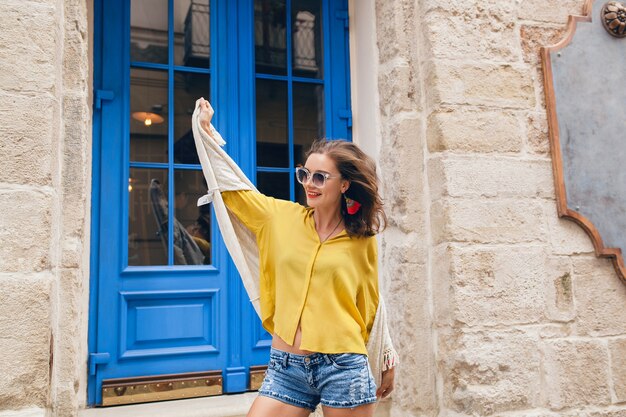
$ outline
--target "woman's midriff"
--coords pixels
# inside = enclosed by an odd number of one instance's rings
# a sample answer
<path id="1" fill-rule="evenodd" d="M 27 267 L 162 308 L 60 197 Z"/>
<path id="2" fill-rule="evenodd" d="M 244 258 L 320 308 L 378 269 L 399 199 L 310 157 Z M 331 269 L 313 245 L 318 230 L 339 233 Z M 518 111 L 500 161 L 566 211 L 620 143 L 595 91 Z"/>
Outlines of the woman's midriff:
<path id="1" fill-rule="evenodd" d="M 272 342 L 271 346 L 277 349 L 291 353 L 295 354 L 306 355 L 311 354 L 316 352 L 304 350 L 299 349 L 300 344 L 301 340 L 301 327 L 299 322 L 294 341 L 294 346 L 290 345 L 278 336 L 275 334 L 273 334 Z"/>

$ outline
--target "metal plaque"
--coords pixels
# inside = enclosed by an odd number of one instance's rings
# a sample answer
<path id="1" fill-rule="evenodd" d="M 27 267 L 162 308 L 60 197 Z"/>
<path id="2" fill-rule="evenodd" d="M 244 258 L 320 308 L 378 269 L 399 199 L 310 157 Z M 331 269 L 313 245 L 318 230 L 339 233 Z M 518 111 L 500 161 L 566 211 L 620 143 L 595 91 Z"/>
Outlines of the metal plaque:
<path id="1" fill-rule="evenodd" d="M 102 387 L 102 406 L 143 403 L 147 402 L 217 395 L 222 394 L 222 370 L 205 372 L 198 372 L 183 374 L 142 377 L 123 378 L 104 380 Z"/>
<path id="2" fill-rule="evenodd" d="M 542 59 L 552 155 L 559 216 L 574 220 L 591 236 L 597 256 L 611 258 L 621 280 L 626 284 L 626 274 L 622 252 L 626 247 L 626 39 L 618 36 L 623 32 L 621 24 L 625 17 L 623 3 L 587 0 L 582 16 L 570 16 L 567 33 L 564 39 L 556 45 L 542 48 Z"/>
<path id="3" fill-rule="evenodd" d="M 259 365 L 255 366 L 250 366 L 249 371 L 249 385 L 248 389 L 252 391 L 259 390 L 265 377 L 267 370 L 267 365 Z"/>

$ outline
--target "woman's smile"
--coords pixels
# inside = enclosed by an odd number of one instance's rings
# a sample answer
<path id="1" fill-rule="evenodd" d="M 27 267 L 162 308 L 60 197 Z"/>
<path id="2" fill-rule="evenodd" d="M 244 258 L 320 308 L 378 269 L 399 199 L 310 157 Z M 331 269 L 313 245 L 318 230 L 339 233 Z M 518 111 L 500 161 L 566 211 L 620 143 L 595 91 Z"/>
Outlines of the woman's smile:
<path id="1" fill-rule="evenodd" d="M 313 199 L 318 197 L 322 194 L 311 190 L 308 190 L 307 193 L 307 197 Z"/>

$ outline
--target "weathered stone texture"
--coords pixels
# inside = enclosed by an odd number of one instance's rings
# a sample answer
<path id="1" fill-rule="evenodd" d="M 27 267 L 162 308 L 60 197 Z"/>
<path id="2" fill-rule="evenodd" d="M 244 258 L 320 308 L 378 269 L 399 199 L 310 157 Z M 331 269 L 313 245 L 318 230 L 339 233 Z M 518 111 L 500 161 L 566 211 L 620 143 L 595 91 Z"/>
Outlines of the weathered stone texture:
<path id="1" fill-rule="evenodd" d="M 376 20 L 378 33 L 377 33 L 379 53 L 379 64 L 384 64 L 391 60 L 396 60 L 400 57 L 410 63 L 413 68 L 417 68 L 418 48 L 417 42 L 419 26 L 415 24 L 418 19 L 418 11 L 415 3 L 406 1 L 383 1 L 377 0 L 375 4 Z M 425 52 L 420 50 L 419 56 Z"/>
<path id="2" fill-rule="evenodd" d="M 608 367 L 608 351 L 601 341 L 575 340 L 550 340 L 544 342 L 544 366 L 547 389 L 545 393 L 549 407 L 556 410 L 588 405 L 602 406 L 610 404 L 610 398 Z"/>
<path id="3" fill-rule="evenodd" d="M 394 345 L 400 356 L 400 361 L 404 364 L 396 374 L 397 381 L 415 381 L 411 383 L 404 382 L 397 384 L 394 394 L 394 401 L 400 409 L 424 411 L 430 409 L 434 392 L 435 370 L 432 358 L 432 336 L 430 327 L 429 304 L 423 301 L 428 299 L 427 270 L 426 265 L 421 265 L 409 263 L 394 263 L 385 269 L 394 278 L 389 281 L 388 297 L 389 310 L 401 313 L 397 319 L 391 319 L 393 329 L 392 334 Z"/>
<path id="4" fill-rule="evenodd" d="M 88 279 L 85 251 L 89 244 L 84 218 L 88 212 L 90 159 L 89 61 L 86 2 L 81 0 L 55 1 L 25 1 L 9 0 L 0 3 L 0 19 L 2 26 L 0 43 L 0 211 L 3 215 L 0 221 L 0 279 L 0 352 L 0 410 L 15 409 L 20 416 L 31 412 L 43 415 L 70 417 L 77 414 L 79 402 L 84 402 L 85 379 L 87 295 L 83 286 Z M 74 268 L 63 270 L 63 264 Z"/>
<path id="5" fill-rule="evenodd" d="M 454 288 L 453 308 L 451 312 L 455 321 L 470 326 L 494 326 L 535 323 L 544 319 L 545 305 L 542 282 L 546 273 L 546 256 L 541 247 L 528 247 L 518 246 L 509 248 L 453 247 L 450 252 L 451 260 L 451 284 Z"/>
<path id="6" fill-rule="evenodd" d="M 592 242 L 589 236 L 582 228 L 572 221 L 565 218 L 558 218 L 556 202 L 545 202 L 543 205 L 543 216 L 547 221 L 549 233 L 550 246 L 553 254 L 558 255 L 585 254 L 591 253 L 594 251 Z"/>
<path id="7" fill-rule="evenodd" d="M 518 119 L 515 113 L 508 111 L 492 111 L 476 108 L 468 108 L 461 106 L 443 108 L 431 114 L 428 119 L 427 133 L 428 149 L 431 152 L 451 151 L 458 152 L 483 152 L 516 153 L 522 150 L 523 139 Z"/>
<path id="8" fill-rule="evenodd" d="M 43 192 L 19 189 L 0 189 L 0 213 L 3 213 L 0 222 L 0 271 L 5 272 L 20 272 L 41 271 L 50 268 L 50 258 L 49 249 L 51 242 L 51 231 L 52 227 L 51 208 L 52 200 L 51 196 Z"/>
<path id="9" fill-rule="evenodd" d="M 89 278 L 79 269 L 61 269 L 60 278 L 57 285 L 58 298 L 65 301 L 58 306 L 57 323 L 57 334 L 64 335 L 55 341 L 55 371 L 56 379 L 54 384 L 53 401 L 55 412 L 58 416 L 75 416 L 79 407 L 79 388 L 85 389 L 84 378 L 79 377 L 85 372 L 84 362 L 78 358 L 87 358 L 86 345 L 75 342 L 83 337 L 83 331 L 85 315 L 83 301 L 88 297 L 84 287 Z"/>
<path id="10" fill-rule="evenodd" d="M 520 34 L 522 43 L 523 57 L 525 62 L 539 64 L 541 59 L 540 52 L 540 48 L 554 45 L 560 42 L 564 37 L 566 32 L 564 26 L 530 25 L 521 25 Z"/>
<path id="11" fill-rule="evenodd" d="M 544 275 L 544 286 L 543 290 L 546 301 L 546 315 L 551 320 L 565 322 L 572 322 L 576 316 L 576 311 L 574 301 L 574 295 L 572 271 L 572 266 L 570 258 L 565 256 L 549 257 L 546 263 L 546 271 Z M 557 336 L 566 336 L 570 335 L 571 328 L 567 328 L 567 334 L 562 334 L 563 329 L 557 329 Z"/>
<path id="12" fill-rule="evenodd" d="M 0 50 L 2 54 L 0 61 L 0 90 L 41 95 L 45 93 L 55 94 L 55 66 L 57 58 L 56 21 L 55 8 L 45 4 L 2 1 L 0 5 L 0 17 L 2 24 L 2 36 L 0 36 Z"/>
<path id="13" fill-rule="evenodd" d="M 0 182 L 24 184 L 51 185 L 51 170 L 54 112 L 55 100 L 48 95 L 34 95 L 30 96 L 4 92 L 0 88 L 0 161 L 2 165 L 0 172 Z"/>
<path id="14" fill-rule="evenodd" d="M 422 24 L 425 28 L 425 35 L 428 39 L 434 56 L 439 57 L 470 59 L 481 59 L 499 61 L 518 61 L 520 53 L 516 33 L 517 2 L 490 1 L 444 2 L 436 0 L 424 2 L 428 5 L 428 10 L 423 18 Z"/>
<path id="15" fill-rule="evenodd" d="M 583 0 L 569 0 L 557 1 L 535 0 L 526 0 L 520 3 L 519 14 L 519 18 L 525 20 L 564 24 L 567 22 L 569 15 L 581 15 L 584 2 Z"/>
<path id="16" fill-rule="evenodd" d="M 586 413 L 585 417 L 626 417 L 626 408 L 616 408 L 618 409 L 614 409 L 603 411 L 591 411 L 587 413 Z"/>
<path id="17" fill-rule="evenodd" d="M 421 109 L 421 97 L 416 85 L 416 77 L 414 68 L 404 59 L 398 59 L 381 66 L 379 73 L 379 89 L 395 99 L 391 100 L 385 100 L 385 105 L 380 106 L 381 115 L 390 117 L 395 115 L 400 112 L 413 112 Z"/>
<path id="18" fill-rule="evenodd" d="M 588 417 L 588 414 L 583 409 L 567 410 L 561 410 L 558 412 L 552 412 L 541 409 L 526 411 L 514 412 L 508 412 L 500 414 L 495 414 L 494 417 Z"/>
<path id="19" fill-rule="evenodd" d="M 80 0 L 67 0 L 63 2 L 64 24 L 63 23 L 64 34 L 63 75 L 63 86 L 66 91 L 71 90 L 75 92 L 79 92 L 86 93 L 88 88 L 87 81 L 89 77 L 89 73 L 88 46 L 88 39 L 87 2 Z M 83 94 L 83 103 L 85 97 Z"/>
<path id="20" fill-rule="evenodd" d="M 528 114 L 526 121 L 527 139 L 527 148 L 529 152 L 542 155 L 550 153 L 550 145 L 548 133 L 548 124 L 546 112 L 532 112 Z"/>
<path id="21" fill-rule="evenodd" d="M 452 245 L 445 243 L 433 247 L 432 254 L 431 264 L 433 312 L 434 325 L 442 328 L 454 326 L 454 315 L 452 311 L 454 304 L 454 288 L 451 283 L 453 278 L 452 273 Z"/>
<path id="22" fill-rule="evenodd" d="M 434 413 L 436 407 L 435 376 L 429 303 L 423 301 L 429 297 L 429 281 L 427 263 L 428 241 L 423 238 L 427 233 L 427 192 L 425 170 L 424 122 L 422 105 L 421 64 L 423 50 L 418 27 L 415 23 L 419 15 L 417 2 L 393 2 L 375 1 L 377 40 L 379 54 L 378 89 L 380 97 L 381 133 L 379 164 L 381 169 L 382 189 L 389 226 L 382 240 L 382 280 L 388 297 L 390 322 L 394 322 L 393 331 L 394 343 L 404 365 L 396 374 L 397 381 L 390 416 L 414 416 Z"/>
<path id="23" fill-rule="evenodd" d="M 63 193 L 63 232 L 65 236 L 82 236 L 84 232 L 84 222 L 89 189 L 88 182 L 89 175 L 88 164 L 91 160 L 88 156 L 88 151 L 86 139 L 89 135 L 87 128 L 90 121 L 90 114 L 86 104 L 84 95 L 71 95 L 64 98 L 64 110 L 66 126 L 63 147 L 62 185 Z"/>
<path id="24" fill-rule="evenodd" d="M 445 155 L 440 157 L 434 158 L 430 161 L 430 169 L 434 169 L 438 176 L 436 185 L 431 189 L 431 197 L 435 199 L 446 196 L 455 197 L 495 197 L 506 198 L 510 197 L 529 198 L 554 198 L 554 192 L 553 183 L 550 177 L 552 171 L 551 162 L 544 160 L 521 160 L 517 158 L 494 156 L 470 155 Z"/>
<path id="25" fill-rule="evenodd" d="M 591 336 L 597 336 L 622 335 L 626 334 L 626 285 L 619 280 L 610 261 L 606 259 L 599 259 L 592 256 L 579 257 L 573 258 L 573 273 L 574 295 L 577 307 L 577 330 L 580 335 Z"/>
<path id="26" fill-rule="evenodd" d="M 456 61 L 448 61 L 440 60 L 429 67 L 429 86 L 432 92 L 429 96 L 429 104 L 433 106 L 441 104 L 461 104 L 478 105 L 525 109 L 533 108 L 535 104 L 534 86 L 531 69 L 527 66 L 519 64 L 463 63 Z"/>
<path id="27" fill-rule="evenodd" d="M 464 415 L 487 415 L 510 410 L 532 408 L 538 406 L 540 394 L 540 358 L 537 339 L 520 331 L 491 331 L 468 332 L 455 330 L 440 339 L 439 356 L 440 366 L 444 374 L 444 400 L 447 407 Z"/>
<path id="28" fill-rule="evenodd" d="M 420 148 L 419 132 L 422 128 L 421 120 L 416 113 L 409 113 L 388 122 L 388 127 L 385 132 L 380 155 L 381 176 L 383 183 L 383 193 L 385 201 L 389 203 L 385 208 L 390 226 L 396 226 L 406 233 L 418 231 L 424 224 L 424 216 L 425 210 L 422 204 L 416 204 L 416 198 L 421 198 L 419 190 L 423 190 L 424 178 L 424 163 L 423 154 L 424 150 Z M 396 169 L 399 165 L 407 168 L 410 172 Z"/>
<path id="29" fill-rule="evenodd" d="M 608 343 L 611 361 L 611 371 L 613 387 L 615 395 L 615 402 L 619 403 L 626 402 L 626 337 L 609 340 Z"/>
<path id="30" fill-rule="evenodd" d="M 547 229 L 542 216 L 542 208 L 540 203 L 534 200 L 522 199 L 500 199 L 496 200 L 484 199 L 454 198 L 443 198 L 433 204 L 431 208 L 431 216 L 433 240 L 436 244 L 446 242 L 487 243 L 486 244 L 543 242 L 547 241 Z"/>
<path id="31" fill-rule="evenodd" d="M 2 375 L 0 379 L 0 409 L 33 406 L 46 407 L 49 401 L 50 381 L 51 308 L 50 297 L 52 276 L 47 273 L 25 275 L 19 274 L 0 274 L 0 350 L 0 371 Z"/>

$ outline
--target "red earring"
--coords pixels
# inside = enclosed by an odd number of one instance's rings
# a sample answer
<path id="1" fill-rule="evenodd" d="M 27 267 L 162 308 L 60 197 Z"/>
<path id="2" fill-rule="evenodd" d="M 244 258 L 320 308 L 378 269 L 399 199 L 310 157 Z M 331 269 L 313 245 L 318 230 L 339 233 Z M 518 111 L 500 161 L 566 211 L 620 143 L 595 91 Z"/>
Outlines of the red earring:
<path id="1" fill-rule="evenodd" d="M 351 199 L 344 194 L 344 197 L 346 202 L 347 210 L 348 214 L 352 215 L 356 213 L 360 209 L 361 205 L 360 203 L 352 199 Z"/>

